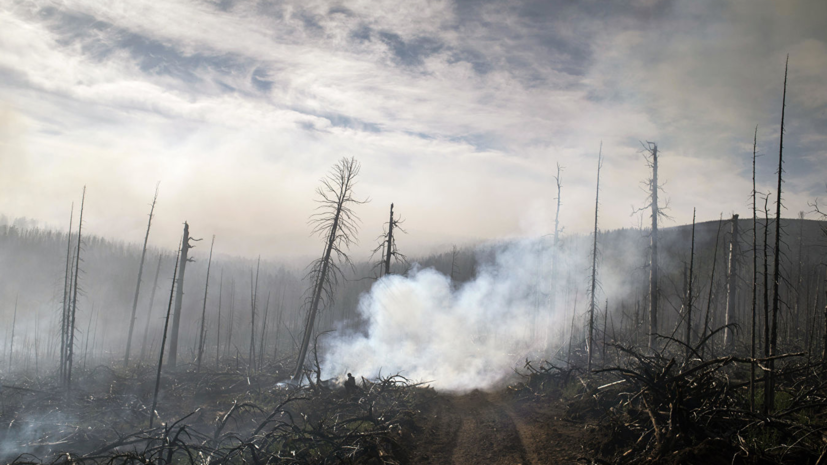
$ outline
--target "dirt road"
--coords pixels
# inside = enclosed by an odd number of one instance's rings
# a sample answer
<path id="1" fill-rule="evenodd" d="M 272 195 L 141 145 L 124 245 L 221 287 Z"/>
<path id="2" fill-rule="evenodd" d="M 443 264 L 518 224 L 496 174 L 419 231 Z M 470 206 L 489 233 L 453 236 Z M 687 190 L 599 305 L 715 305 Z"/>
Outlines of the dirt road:
<path id="1" fill-rule="evenodd" d="M 424 412 L 423 430 L 418 435 L 413 447 L 411 463 L 464 464 L 562 464 L 577 463 L 578 458 L 584 456 L 583 441 L 586 436 L 583 425 L 563 420 L 563 405 L 557 402 L 539 403 L 511 403 L 496 394 L 475 391 L 461 396 L 438 396 L 428 412 Z"/>

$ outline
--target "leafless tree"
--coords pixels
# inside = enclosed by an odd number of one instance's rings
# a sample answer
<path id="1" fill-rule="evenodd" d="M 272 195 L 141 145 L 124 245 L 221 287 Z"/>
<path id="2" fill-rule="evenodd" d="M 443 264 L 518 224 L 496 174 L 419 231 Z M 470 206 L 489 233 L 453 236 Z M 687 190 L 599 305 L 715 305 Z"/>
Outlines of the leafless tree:
<path id="1" fill-rule="evenodd" d="M 204 345 L 206 336 L 205 333 L 206 311 L 211 265 L 211 261 L 215 238 L 214 234 L 212 238 L 207 270 L 206 277 L 205 288 L 199 334 L 199 341 L 197 357 L 196 372 L 200 372 L 201 365 L 204 351 Z"/>
<path id="2" fill-rule="evenodd" d="M 170 337 L 170 349 L 168 359 L 169 366 L 173 369 L 177 367 L 177 356 L 179 329 L 180 324 L 186 264 L 195 260 L 188 258 L 189 250 L 195 246 L 190 243 L 192 241 L 199 241 L 202 239 L 195 239 L 190 236 L 188 223 L 185 221 L 184 226 L 183 239 L 180 251 L 180 257 L 177 264 L 180 268 L 180 272 L 177 277 L 177 292 L 175 296 L 175 304 L 173 316 L 172 329 Z"/>
<path id="3" fill-rule="evenodd" d="M 71 380 L 73 364 L 75 325 L 77 307 L 78 287 L 78 279 L 80 268 L 82 241 L 83 211 L 84 212 L 86 185 L 83 190 L 81 206 L 79 218 L 78 230 L 77 247 L 75 255 L 75 265 L 72 302 L 68 321 L 67 330 L 66 367 L 64 371 L 65 375 L 65 384 L 67 391 L 71 388 Z"/>
<path id="4" fill-rule="evenodd" d="M 587 348 L 588 359 L 587 360 L 588 370 L 591 371 L 594 348 L 594 319 L 596 308 L 596 301 L 597 275 L 596 268 L 598 252 L 597 246 L 598 228 L 599 195 L 600 187 L 600 172 L 603 164 L 602 153 L 602 141 L 601 141 L 598 158 L 597 175 L 595 205 L 592 257 L 592 264 L 590 288 L 589 325 L 588 331 Z"/>
<path id="5" fill-rule="evenodd" d="M 788 58 L 785 67 L 785 74 L 782 101 L 782 109 L 779 148 L 779 153 L 776 204 L 775 244 L 774 255 L 773 282 L 772 321 L 770 347 L 770 357 L 776 355 L 778 332 L 777 324 L 779 308 L 780 263 L 781 225 L 783 158 L 783 148 L 784 126 L 787 80 Z M 771 358 L 769 362 L 767 394 L 768 407 L 771 412 L 774 408 L 774 369 L 775 361 Z"/>
<path id="6" fill-rule="evenodd" d="M 664 211 L 668 208 L 668 201 L 661 207 L 658 201 L 658 194 L 662 188 L 658 181 L 658 145 L 654 142 L 647 142 L 646 144 L 642 144 L 644 148 L 643 155 L 646 162 L 652 173 L 651 178 L 644 182 L 648 195 L 647 204 L 633 212 L 633 214 L 651 209 L 650 254 L 649 305 L 649 326 L 648 347 L 651 352 L 655 351 L 658 331 L 659 275 L 658 248 L 658 221 L 661 217 L 668 218 Z"/>
<path id="7" fill-rule="evenodd" d="M 176 259 L 172 281 L 168 306 L 165 319 L 164 328 L 161 344 L 156 376 L 156 380 L 154 390 L 152 407 L 150 411 L 150 418 L 149 427 L 152 428 L 153 422 L 155 415 L 155 410 L 157 406 L 157 400 L 160 384 L 160 379 L 162 370 L 164 354 L 170 317 L 176 285 L 176 279 L 180 261 L 184 258 L 184 254 L 180 253 L 186 243 L 183 239 L 176 255 Z M 187 239 L 187 230 L 185 226 L 185 232 L 183 238 Z M 182 283 L 178 281 L 179 286 Z"/>
<path id="8" fill-rule="evenodd" d="M 398 249 L 395 235 L 396 231 L 407 232 L 400 226 L 403 221 L 400 217 L 394 217 L 394 204 L 391 202 L 389 220 L 386 224 L 388 228 L 377 238 L 382 240 L 379 245 L 373 250 L 373 254 L 379 253 L 382 258 L 377 265 L 380 269 L 380 276 L 382 276 L 390 274 L 391 261 L 406 263 L 406 257 Z"/>
<path id="9" fill-rule="evenodd" d="M 128 367 L 132 342 L 132 339 L 140 290 L 143 270 L 146 254 L 148 239 L 158 194 L 158 185 L 156 184 L 155 192 L 151 206 L 145 237 L 143 245 L 138 274 L 136 287 L 129 326 L 126 349 L 124 361 L 124 367 Z"/>
<path id="10" fill-rule="evenodd" d="M 299 382 L 304 370 L 304 364 L 319 308 L 331 302 L 333 288 L 342 274 L 339 264 L 350 262 L 346 252 L 355 241 L 359 220 L 351 207 L 368 201 L 355 199 L 353 192 L 361 165 L 353 158 L 343 158 L 336 164 L 328 175 L 321 180 L 322 186 L 317 189 L 319 207 L 316 213 L 310 216 L 314 234 L 322 235 L 325 239 L 325 245 L 322 257 L 312 263 L 308 275 L 314 286 L 308 296 L 308 308 L 303 335 L 296 367 L 293 377 L 293 382 Z"/>

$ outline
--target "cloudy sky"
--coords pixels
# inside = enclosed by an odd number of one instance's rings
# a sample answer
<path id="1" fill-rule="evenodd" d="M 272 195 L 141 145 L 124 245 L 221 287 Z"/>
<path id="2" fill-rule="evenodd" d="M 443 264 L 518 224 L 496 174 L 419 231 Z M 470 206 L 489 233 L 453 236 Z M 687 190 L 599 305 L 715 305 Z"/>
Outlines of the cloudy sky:
<path id="1" fill-rule="evenodd" d="M 25 216 L 55 227 L 65 227 L 72 201 L 78 202 L 83 184 L 89 186 L 85 227 L 91 232 L 128 241 L 140 242 L 156 181 L 161 183 L 152 244 L 173 248 L 185 219 L 196 236 L 217 235 L 216 247 L 226 253 L 264 256 L 314 254 L 322 247 L 307 225 L 318 180 L 342 156 L 354 156 L 363 164 L 357 194 L 372 200 L 356 210 L 362 219 L 361 249 L 371 249 L 392 201 L 405 219 L 409 234 L 399 240 L 403 251 L 427 251 L 437 246 L 496 237 L 548 233 L 553 226 L 556 164 L 564 166 L 562 222 L 568 234 L 587 231 L 591 223 L 597 151 L 603 141 L 602 228 L 635 227 L 642 219 L 631 212 L 646 201 L 640 182 L 648 176 L 640 141 L 658 141 L 661 153 L 661 175 L 675 225 L 690 221 L 694 206 L 701 221 L 735 213 L 750 217 L 752 131 L 758 125 L 759 190 L 774 190 L 785 56 L 790 54 L 786 146 L 786 214 L 793 217 L 817 196 L 827 197 L 827 1 L 497 1 L 445 0 L 371 1 L 101 0 L 27 1 L 1 0 L 0 9 L 0 212 L 11 218 Z"/>

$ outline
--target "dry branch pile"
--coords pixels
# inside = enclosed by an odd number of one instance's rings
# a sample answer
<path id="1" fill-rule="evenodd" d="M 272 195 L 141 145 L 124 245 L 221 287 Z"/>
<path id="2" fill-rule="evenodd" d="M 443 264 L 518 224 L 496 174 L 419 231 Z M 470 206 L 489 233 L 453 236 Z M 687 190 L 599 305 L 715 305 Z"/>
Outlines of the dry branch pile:
<path id="1" fill-rule="evenodd" d="M 147 429 L 153 381 L 148 368 L 135 368 L 127 376 L 100 367 L 82 377 L 83 381 L 68 396 L 56 386 L 4 388 L 2 419 L 5 427 L 0 433 L 3 461 L 17 464 L 180 463 L 381 463 L 394 464 L 404 460 L 404 453 L 398 441 L 414 429 L 415 405 L 433 392 L 409 384 L 405 378 L 393 376 L 371 381 L 363 379 L 361 385 L 351 392 L 317 382 L 301 388 L 276 385 L 277 375 L 248 376 L 241 372 L 187 372 L 163 379 L 163 397 L 159 405 L 160 426 Z"/>

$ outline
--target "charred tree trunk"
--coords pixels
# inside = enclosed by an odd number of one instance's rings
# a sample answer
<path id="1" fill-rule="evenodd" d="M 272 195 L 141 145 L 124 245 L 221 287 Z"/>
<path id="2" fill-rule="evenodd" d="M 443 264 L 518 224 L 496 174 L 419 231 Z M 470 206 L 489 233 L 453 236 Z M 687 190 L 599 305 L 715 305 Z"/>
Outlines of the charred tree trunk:
<path id="1" fill-rule="evenodd" d="M 255 370 L 256 362 L 255 333 L 255 327 L 256 305 L 258 281 L 260 266 L 260 257 L 259 255 L 258 262 L 254 281 L 251 269 L 251 333 L 249 353 L 249 361 L 248 370 Z"/>
<path id="2" fill-rule="evenodd" d="M 175 295 L 175 302 L 170 339 L 170 343 L 168 359 L 168 364 L 170 368 L 175 369 L 177 365 L 178 340 L 184 289 L 185 272 L 187 263 L 191 261 L 188 257 L 189 250 L 193 247 L 189 242 L 192 240 L 189 233 L 189 227 L 187 222 L 184 223 L 183 241 L 180 250 L 180 256 L 177 261 L 180 272 L 177 277 L 177 282 L 175 287 L 177 291 Z"/>
<path id="3" fill-rule="evenodd" d="M 753 188 L 752 192 L 753 206 L 752 210 L 753 214 L 753 236 L 752 240 L 753 252 L 752 300 L 751 305 L 751 357 L 753 361 L 750 364 L 750 384 L 749 388 L 750 396 L 750 411 L 755 413 L 755 393 L 756 363 L 754 360 L 756 357 L 756 331 L 757 327 L 756 323 L 757 317 L 757 275 L 758 271 L 757 266 L 757 234 L 756 173 L 757 125 L 754 133 L 753 162 Z"/>
<path id="4" fill-rule="evenodd" d="M 223 287 L 223 267 L 222 267 L 220 275 L 219 297 L 218 306 L 217 324 L 216 337 L 216 354 L 215 365 L 217 371 L 219 369 L 220 361 L 220 346 L 221 312 L 222 307 Z"/>
<path id="5" fill-rule="evenodd" d="M 213 234 L 211 245 L 206 276 L 205 288 L 199 334 L 199 343 L 198 348 L 196 372 L 200 372 L 200 369 L 202 362 L 204 350 L 204 345 L 206 336 L 205 332 L 206 310 L 208 293 L 211 264 L 211 260 L 213 251 L 215 237 Z"/>
<path id="6" fill-rule="evenodd" d="M 649 302 L 650 306 L 649 311 L 650 321 L 648 345 L 650 352 L 656 351 L 656 338 L 658 331 L 658 314 L 659 278 L 658 249 L 658 218 L 659 214 L 658 203 L 658 169 L 657 146 L 655 143 L 652 152 L 652 170 L 653 174 L 651 188 L 651 229 L 651 250 L 649 292 Z"/>
<path id="7" fill-rule="evenodd" d="M 782 108 L 779 151 L 778 178 L 777 185 L 776 208 L 775 240 L 774 259 L 773 282 L 772 322 L 770 346 L 770 356 L 777 355 L 777 348 L 778 330 L 777 326 L 779 309 L 780 261 L 781 212 L 782 202 L 783 151 L 784 123 L 786 94 L 787 74 L 787 65 L 785 65 L 785 72 L 784 87 L 782 99 Z M 774 401 L 775 379 L 774 369 L 775 361 L 771 359 L 768 363 L 768 372 L 769 378 L 768 389 L 769 393 L 768 398 L 769 403 L 768 407 L 771 412 L 774 408 Z"/>
<path id="8" fill-rule="evenodd" d="M 186 257 L 182 253 L 178 253 L 176 256 L 169 301 L 165 319 L 164 328 L 161 344 L 156 376 L 156 380 L 154 390 L 152 407 L 150 411 L 150 416 L 149 427 L 152 428 L 155 415 L 155 410 L 157 406 L 157 399 L 160 386 L 160 381 L 162 370 L 168 328 L 176 284 L 177 273 L 179 268 L 179 262 Z M 182 252 L 188 238 L 188 231 L 185 225 L 185 231 L 179 252 Z M 179 286 L 182 281 L 178 281 Z"/>
<path id="9" fill-rule="evenodd" d="M 146 254 L 147 244 L 158 193 L 158 186 L 156 185 L 155 195 L 154 195 L 150 210 L 148 223 L 142 250 L 136 287 L 129 326 L 126 349 L 124 361 L 124 368 L 128 367 L 132 342 L 132 339 L 136 317 L 137 306 L 139 297 L 143 270 Z"/>
<path id="10" fill-rule="evenodd" d="M 711 332 L 711 323 L 712 301 L 714 292 L 714 281 L 717 262 L 717 254 L 721 229 L 723 223 L 721 214 L 719 221 L 716 236 L 716 240 L 713 255 L 712 266 L 709 289 L 708 300 L 705 318 L 704 319 L 704 327 L 701 340 L 704 340 L 708 332 Z M 705 350 L 705 345 L 701 349 L 703 354 Z"/>
<path id="11" fill-rule="evenodd" d="M 685 354 L 685 360 L 689 360 L 691 355 L 692 339 L 692 313 L 694 301 L 693 285 L 694 277 L 695 226 L 696 222 L 696 212 L 693 207 L 693 218 L 691 234 L 691 239 L 690 260 L 686 299 L 686 322 L 685 341 L 686 345 Z"/>
<path id="12" fill-rule="evenodd" d="M 353 186 L 360 167 L 354 158 L 348 159 L 344 158 L 338 163 L 328 177 L 322 180 L 323 187 L 316 190 L 325 211 L 316 217 L 314 232 L 324 234 L 326 238 L 325 248 L 321 259 L 313 266 L 314 284 L 296 367 L 292 380 L 299 383 L 303 373 L 306 355 L 315 325 L 316 317 L 326 289 L 330 292 L 333 282 L 329 274 L 332 268 L 334 278 L 337 271 L 332 259 L 334 253 L 346 260 L 345 250 L 353 241 L 356 230 L 356 218 L 349 205 L 353 203 L 364 203 L 353 198 Z"/>
<path id="13" fill-rule="evenodd" d="M 559 163 L 557 165 L 557 173 L 555 177 L 557 192 L 557 202 L 554 226 L 554 230 L 552 248 L 552 256 L 550 276 L 550 293 L 549 300 L 551 313 L 554 313 L 556 307 L 557 275 L 558 266 L 557 262 L 558 252 L 559 230 L 559 217 L 561 206 L 561 167 Z"/>
<path id="14" fill-rule="evenodd" d="M 735 309 L 737 298 L 737 267 L 740 253 L 740 249 L 738 239 L 739 231 L 738 227 L 739 215 L 735 214 L 732 217 L 728 263 L 726 315 L 724 338 L 724 346 L 727 353 L 730 354 L 734 347 L 734 341 Z"/>
<path id="15" fill-rule="evenodd" d="M 769 193 L 765 198 L 764 212 L 765 216 L 763 251 L 763 293 L 764 327 L 764 358 L 770 357 L 770 333 L 771 335 L 769 304 L 768 265 L 768 254 L 769 214 L 768 203 Z M 769 398 L 770 390 L 768 386 L 769 380 L 769 375 L 765 371 L 764 382 L 764 399 L 762 413 L 766 416 L 769 412 Z"/>
<path id="16" fill-rule="evenodd" d="M 591 372 L 594 348 L 594 319 L 596 308 L 596 290 L 597 282 L 596 278 L 597 246 L 598 224 L 599 198 L 600 172 L 602 165 L 602 142 L 601 142 L 598 159 L 594 222 L 592 258 L 589 316 L 589 323 L 587 345 L 587 369 Z"/>
<path id="17" fill-rule="evenodd" d="M 384 275 L 390 274 L 391 259 L 393 250 L 393 243 L 394 239 L 393 234 L 394 220 L 393 209 L 394 205 L 391 202 L 390 209 L 390 215 L 389 220 L 385 254 L 384 267 Z"/>
<path id="18" fill-rule="evenodd" d="M 73 291 L 72 303 L 68 326 L 67 337 L 66 378 L 65 383 L 67 391 L 71 389 L 71 379 L 73 364 L 74 345 L 75 321 L 77 306 L 78 284 L 80 256 L 82 241 L 82 224 L 85 201 L 85 197 L 86 185 L 83 189 L 81 208 L 80 211 L 78 229 L 77 249 L 75 255 L 75 265 Z"/>
<path id="19" fill-rule="evenodd" d="M 71 293 L 71 259 L 73 208 L 73 202 L 70 212 L 70 219 L 69 230 L 67 234 L 67 249 L 65 270 L 64 285 L 63 302 L 61 318 L 61 331 L 60 355 L 59 377 L 62 383 L 65 378 L 66 349 L 68 322 L 69 305 Z"/>

